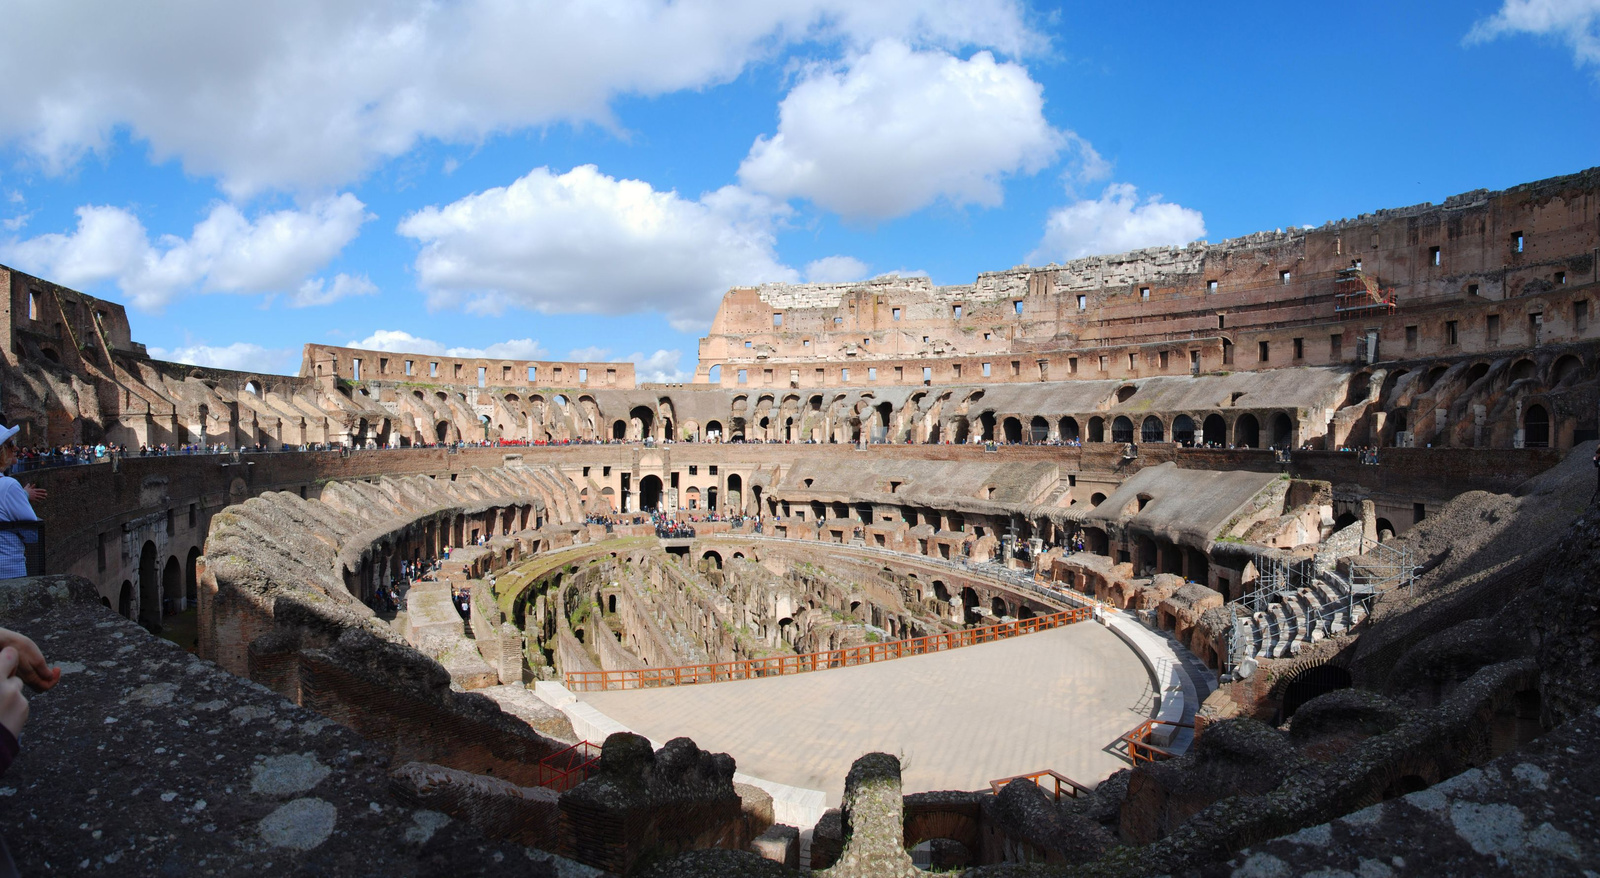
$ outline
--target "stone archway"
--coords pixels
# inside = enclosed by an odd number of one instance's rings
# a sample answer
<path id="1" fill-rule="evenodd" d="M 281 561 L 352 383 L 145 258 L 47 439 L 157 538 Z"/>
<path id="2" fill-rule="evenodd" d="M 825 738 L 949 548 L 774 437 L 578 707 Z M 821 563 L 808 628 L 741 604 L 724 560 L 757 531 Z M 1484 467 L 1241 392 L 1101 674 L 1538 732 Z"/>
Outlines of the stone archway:
<path id="1" fill-rule="evenodd" d="M 153 541 L 146 541 L 141 551 L 138 573 L 138 622 L 151 631 L 159 631 L 161 619 L 161 585 L 157 563 L 157 549 Z"/>
<path id="2" fill-rule="evenodd" d="M 640 510 L 649 512 L 659 510 L 662 498 L 662 481 L 658 476 L 649 475 L 640 480 L 639 486 Z"/>

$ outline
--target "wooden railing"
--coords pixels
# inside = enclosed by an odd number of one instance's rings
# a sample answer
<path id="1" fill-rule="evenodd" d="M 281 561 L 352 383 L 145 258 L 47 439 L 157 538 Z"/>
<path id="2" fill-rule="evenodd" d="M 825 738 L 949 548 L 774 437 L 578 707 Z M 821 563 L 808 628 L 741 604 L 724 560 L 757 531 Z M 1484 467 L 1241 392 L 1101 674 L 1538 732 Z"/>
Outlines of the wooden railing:
<path id="1" fill-rule="evenodd" d="M 1051 769 L 990 781 L 991 791 L 998 796 L 1002 788 L 1014 781 L 1023 780 L 1030 781 L 1043 788 L 1042 780 L 1049 777 L 1054 783 L 1053 800 L 1060 801 L 1064 791 L 1071 799 L 1093 791 Z"/>
<path id="2" fill-rule="evenodd" d="M 1141 762 L 1153 762 L 1172 757 L 1179 754 L 1148 742 L 1156 725 L 1163 725 L 1190 729 L 1194 728 L 1193 724 L 1151 719 L 1146 721 L 1118 738 L 1118 741 L 1126 746 L 1125 754 L 1136 767 Z"/>
<path id="3" fill-rule="evenodd" d="M 584 781 L 591 775 L 598 761 L 601 747 L 586 740 L 580 742 L 548 756 L 539 761 L 539 785 L 560 792 L 564 792 Z"/>
<path id="4" fill-rule="evenodd" d="M 597 691 L 662 687 L 769 677 L 866 664 L 909 656 L 926 654 L 995 641 L 1084 621 L 1092 618 L 1092 609 L 1078 608 L 1043 616 L 909 639 L 868 644 L 842 649 L 795 655 L 671 667 L 600 671 L 576 671 L 565 674 L 566 686 L 573 691 Z"/>

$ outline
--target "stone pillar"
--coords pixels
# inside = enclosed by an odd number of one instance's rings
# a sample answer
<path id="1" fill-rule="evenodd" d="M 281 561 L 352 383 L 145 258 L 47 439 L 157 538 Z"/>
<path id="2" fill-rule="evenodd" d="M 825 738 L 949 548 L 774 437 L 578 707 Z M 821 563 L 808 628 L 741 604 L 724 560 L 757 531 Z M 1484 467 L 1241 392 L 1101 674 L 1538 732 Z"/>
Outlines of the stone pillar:
<path id="1" fill-rule="evenodd" d="M 842 803 L 843 850 L 837 862 L 830 868 L 813 874 L 829 878 L 916 878 L 921 875 L 903 846 L 903 803 L 900 764 L 896 757 L 882 753 L 870 753 L 857 759 L 847 775 Z"/>

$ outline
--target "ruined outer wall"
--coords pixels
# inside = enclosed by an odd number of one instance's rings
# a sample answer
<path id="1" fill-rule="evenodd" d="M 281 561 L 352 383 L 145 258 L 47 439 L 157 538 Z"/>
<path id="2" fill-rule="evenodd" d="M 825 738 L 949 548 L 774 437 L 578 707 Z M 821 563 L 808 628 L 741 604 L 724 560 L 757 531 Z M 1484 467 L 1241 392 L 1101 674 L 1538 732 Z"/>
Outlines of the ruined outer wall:
<path id="1" fill-rule="evenodd" d="M 696 382 L 708 382 L 711 367 L 722 365 L 717 383 L 733 386 L 744 368 L 748 384 L 762 384 L 770 367 L 779 386 L 836 386 L 869 382 L 921 384 L 927 367 L 933 384 L 975 379 L 988 361 L 987 382 L 1039 381 L 1042 359 L 1050 380 L 1073 377 L 1131 377 L 1223 368 L 1254 369 L 1353 362 L 1358 338 L 1377 333 L 1379 358 L 1493 350 L 1539 342 L 1595 338 L 1590 299 L 1600 272 L 1600 168 L 1491 193 L 1481 190 L 1432 204 L 1383 211 L 1308 229 L 1258 233 L 1218 244 L 1152 249 L 982 275 L 971 285 L 937 288 L 924 278 L 884 279 L 857 284 L 777 285 L 731 290 L 701 347 Z M 1334 310 L 1337 271 L 1356 264 L 1399 295 L 1399 310 L 1385 318 L 1380 311 L 1340 321 Z M 1080 355 L 1075 373 L 1063 352 Z"/>
<path id="2" fill-rule="evenodd" d="M 632 389 L 635 385 L 634 363 L 628 362 L 579 362 L 485 358 L 464 358 L 416 353 L 402 353 L 317 344 L 305 344 L 300 374 L 304 377 L 337 377 L 353 380 L 387 380 L 476 385 L 482 368 L 484 386 L 561 388 L 600 387 Z"/>

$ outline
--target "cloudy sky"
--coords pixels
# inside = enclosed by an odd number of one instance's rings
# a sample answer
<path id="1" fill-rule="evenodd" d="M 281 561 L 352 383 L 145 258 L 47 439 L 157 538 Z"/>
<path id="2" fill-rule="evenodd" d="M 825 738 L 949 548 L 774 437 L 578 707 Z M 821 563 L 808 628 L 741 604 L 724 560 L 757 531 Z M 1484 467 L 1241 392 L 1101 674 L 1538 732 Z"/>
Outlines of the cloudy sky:
<path id="1" fill-rule="evenodd" d="M 1600 166 L 1600 0 L 1464 0 L 1449 4 L 1357 0 L 1340 4 L 1083 3 L 1060 7 L 1015 0 L 538 0 L 147 2 L 6 0 L 8 49 L 0 55 L 0 262 L 128 305 L 135 336 L 160 357 L 234 368 L 295 370 L 303 342 L 515 357 L 635 359 L 646 378 L 677 380 L 693 370 L 695 346 L 727 287 L 769 281 L 843 281 L 890 273 L 927 273 L 938 283 L 970 283 L 978 272 L 1335 219 Z"/>

